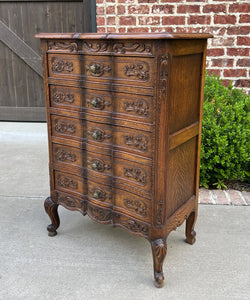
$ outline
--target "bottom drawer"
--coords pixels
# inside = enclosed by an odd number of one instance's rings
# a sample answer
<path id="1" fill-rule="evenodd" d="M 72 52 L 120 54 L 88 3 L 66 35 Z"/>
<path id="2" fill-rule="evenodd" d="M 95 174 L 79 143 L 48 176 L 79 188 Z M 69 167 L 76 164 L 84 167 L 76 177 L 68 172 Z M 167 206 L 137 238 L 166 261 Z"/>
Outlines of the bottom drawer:
<path id="1" fill-rule="evenodd" d="M 86 200 L 73 196 L 69 194 L 56 191 L 55 193 L 56 195 L 56 199 L 58 204 L 62 205 L 71 210 L 78 210 L 82 212 L 84 214 L 86 210 Z"/>

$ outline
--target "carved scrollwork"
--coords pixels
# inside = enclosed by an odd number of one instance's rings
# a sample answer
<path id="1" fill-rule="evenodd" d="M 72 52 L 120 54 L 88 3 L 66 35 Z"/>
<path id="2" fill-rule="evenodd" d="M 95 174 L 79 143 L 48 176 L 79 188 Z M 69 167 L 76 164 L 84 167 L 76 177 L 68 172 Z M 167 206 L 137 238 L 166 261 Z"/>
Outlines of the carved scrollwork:
<path id="1" fill-rule="evenodd" d="M 130 77 L 133 76 L 134 76 L 141 80 L 146 81 L 149 79 L 149 65 L 145 62 L 142 63 L 126 65 L 124 68 L 125 75 Z"/>
<path id="2" fill-rule="evenodd" d="M 64 122 L 65 121 L 56 120 L 55 125 L 55 131 L 59 133 L 65 133 L 67 132 L 73 134 L 76 132 L 76 126 L 72 124 Z"/>
<path id="3" fill-rule="evenodd" d="M 162 269 L 164 260 L 166 256 L 167 251 L 167 247 L 166 242 L 164 239 L 158 239 L 156 240 L 151 242 L 152 252 L 153 253 L 154 267 L 155 286 L 159 288 L 163 286 L 164 282 L 164 278 L 163 271 Z"/>
<path id="4" fill-rule="evenodd" d="M 135 212 L 143 217 L 146 217 L 147 215 L 147 205 L 141 200 L 136 199 L 136 200 L 129 199 L 125 198 L 127 199 L 123 199 L 123 202 L 126 207 L 130 209 L 135 211 Z"/>
<path id="5" fill-rule="evenodd" d="M 50 41 L 48 45 L 48 50 L 52 50 L 63 51 L 75 52 L 78 51 L 78 46 L 76 42 L 60 41 Z"/>
<path id="6" fill-rule="evenodd" d="M 164 225 L 163 214 L 163 209 L 164 203 L 162 199 L 160 199 L 156 204 L 156 215 L 155 226 L 158 228 L 163 226 Z"/>
<path id="7" fill-rule="evenodd" d="M 64 204 L 69 207 L 73 208 L 76 207 L 80 208 L 84 208 L 84 200 L 79 199 L 67 196 L 61 195 L 57 195 L 58 203 L 60 204 Z"/>
<path id="8" fill-rule="evenodd" d="M 169 54 L 166 55 L 162 55 L 160 58 L 160 87 L 159 87 L 161 95 L 162 100 L 164 101 L 166 95 L 167 87 L 168 68 L 168 66 Z"/>
<path id="9" fill-rule="evenodd" d="M 78 188 L 78 183 L 72 179 L 69 178 L 61 175 L 58 175 L 57 178 L 57 182 L 59 187 L 65 188 L 69 188 L 76 189 Z"/>
<path id="10" fill-rule="evenodd" d="M 71 104 L 75 101 L 74 95 L 69 93 L 65 93 L 62 91 L 57 90 L 53 93 L 52 97 L 53 101 L 58 104 L 62 103 L 67 102 Z"/>
<path id="11" fill-rule="evenodd" d="M 105 101 L 105 99 L 104 98 L 100 96 L 95 96 L 97 97 L 93 97 L 90 99 L 86 98 L 87 107 L 98 110 L 103 110 L 106 106 L 110 106 L 111 105 L 111 101 Z"/>
<path id="12" fill-rule="evenodd" d="M 87 131 L 87 135 L 91 137 L 93 139 L 100 142 L 104 141 L 106 139 L 110 139 L 112 135 L 106 134 L 104 130 L 96 127 L 92 127 L 91 129 Z"/>
<path id="13" fill-rule="evenodd" d="M 110 73 L 112 69 L 109 65 L 107 66 L 99 62 L 97 63 L 93 62 L 89 64 L 86 64 L 85 66 L 86 74 L 91 76 L 98 77 L 102 76 L 105 72 Z"/>
<path id="14" fill-rule="evenodd" d="M 139 168 L 127 168 L 125 167 L 123 168 L 124 172 L 124 176 L 130 178 L 134 179 L 135 180 L 143 185 L 147 184 L 146 183 L 146 176 L 147 178 L 145 171 Z"/>
<path id="15" fill-rule="evenodd" d="M 63 150 L 63 149 L 61 150 L 57 148 L 56 149 L 55 157 L 57 161 L 62 161 L 62 162 L 66 161 L 75 162 L 76 160 L 76 155 L 74 153 Z"/>
<path id="16" fill-rule="evenodd" d="M 116 216 L 119 220 L 119 223 L 126 228 L 132 232 L 137 233 L 139 233 L 147 237 L 149 228 L 147 224 L 144 224 L 139 222 L 132 219 L 130 219 L 126 217 L 121 217 L 120 215 L 116 214 Z"/>
<path id="17" fill-rule="evenodd" d="M 63 71 L 72 72 L 74 70 L 73 67 L 73 62 L 70 62 L 65 60 L 54 58 L 52 58 L 52 71 L 55 72 L 65 72 Z"/>
<path id="18" fill-rule="evenodd" d="M 105 172 L 103 171 L 107 170 L 111 169 L 111 165 L 107 164 L 102 160 L 101 159 L 93 158 L 95 159 L 87 160 L 88 167 L 89 166 L 90 166 L 92 170 L 100 172 Z"/>
<path id="19" fill-rule="evenodd" d="M 124 141 L 126 145 L 131 146 L 135 146 L 133 147 L 137 148 L 142 151 L 147 151 L 148 149 L 148 138 L 146 136 L 142 135 L 132 136 L 134 135 L 125 135 L 124 137 Z"/>
<path id="20" fill-rule="evenodd" d="M 113 46 L 113 50 L 115 53 L 119 53 L 124 54 L 128 51 L 129 52 L 138 52 L 140 53 L 145 52 L 150 53 L 151 51 L 151 46 L 147 45 L 143 44 L 145 43 L 140 43 L 136 42 L 128 45 L 128 44 L 123 43 L 119 42 L 121 43 L 115 43 Z"/>
<path id="21" fill-rule="evenodd" d="M 101 222 L 106 222 L 111 221 L 112 215 L 110 210 L 105 209 L 88 204 L 88 214 L 95 220 Z"/>
<path id="22" fill-rule="evenodd" d="M 134 101 L 126 101 L 124 104 L 124 110 L 128 112 L 134 112 L 139 115 L 142 115 L 147 116 L 148 114 L 149 107 L 147 103 L 143 100 L 140 100 L 136 102 Z"/>
<path id="23" fill-rule="evenodd" d="M 108 43 L 103 41 L 104 42 L 97 42 L 83 41 L 83 51 L 86 50 L 89 52 L 106 52 L 108 49 Z"/>

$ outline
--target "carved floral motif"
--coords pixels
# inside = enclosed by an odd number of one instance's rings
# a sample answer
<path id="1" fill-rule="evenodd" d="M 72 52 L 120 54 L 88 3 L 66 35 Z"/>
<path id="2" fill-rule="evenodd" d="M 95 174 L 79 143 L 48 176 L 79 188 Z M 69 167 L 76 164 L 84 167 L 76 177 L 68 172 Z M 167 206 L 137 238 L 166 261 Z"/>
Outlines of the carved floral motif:
<path id="1" fill-rule="evenodd" d="M 129 230 L 135 233 L 140 233 L 147 236 L 148 235 L 148 231 L 149 229 L 148 225 L 141 223 L 132 219 L 121 217 L 121 216 L 117 214 L 116 217 L 118 217 L 119 221 L 120 224 Z"/>
<path id="2" fill-rule="evenodd" d="M 168 68 L 168 66 L 169 54 L 166 55 L 162 55 L 160 58 L 160 87 L 159 85 L 160 92 L 162 97 L 161 97 L 164 102 L 164 100 L 166 95 L 167 87 Z"/>
<path id="3" fill-rule="evenodd" d="M 110 210 L 104 209 L 97 207 L 93 206 L 89 204 L 88 207 L 88 212 L 93 219 L 100 222 L 104 222 L 111 221 L 111 219 L 112 215 Z"/>
<path id="4" fill-rule="evenodd" d="M 83 50 L 86 50 L 90 52 L 106 52 L 108 48 L 108 43 L 103 41 L 104 42 L 97 42 L 83 41 Z"/>
<path id="5" fill-rule="evenodd" d="M 123 168 L 124 172 L 124 176 L 130 178 L 131 178 L 144 185 L 146 184 L 146 175 L 145 171 L 141 170 L 143 169 L 137 168 L 139 169 L 133 168 L 125 168 L 125 167 Z"/>
<path id="6" fill-rule="evenodd" d="M 124 71 L 125 75 L 131 77 L 129 76 L 134 76 L 141 80 L 146 81 L 149 79 L 149 65 L 145 62 L 142 63 L 126 65 L 124 68 Z"/>
<path id="7" fill-rule="evenodd" d="M 76 52 L 78 50 L 78 46 L 76 42 L 60 41 L 50 41 L 48 45 L 48 50 L 54 50 L 63 51 Z"/>
<path id="8" fill-rule="evenodd" d="M 63 161 L 61 162 L 67 161 L 67 160 L 71 162 L 75 162 L 76 160 L 76 155 L 74 153 L 70 152 L 68 152 L 62 149 L 63 150 L 61 150 L 57 148 L 56 151 L 56 152 L 55 156 L 57 161 Z"/>
<path id="9" fill-rule="evenodd" d="M 59 133 L 65 133 L 67 132 L 73 134 L 76 132 L 76 126 L 72 124 L 64 122 L 65 121 L 56 120 L 55 127 L 55 131 Z"/>
<path id="10" fill-rule="evenodd" d="M 137 148 L 142 151 L 147 151 L 148 149 L 148 138 L 146 136 L 140 135 L 135 136 L 131 135 L 125 135 L 124 137 L 124 141 L 126 145 L 131 146 L 135 146 L 133 147 Z"/>
<path id="11" fill-rule="evenodd" d="M 72 72 L 73 70 L 73 62 L 70 62 L 65 60 L 54 58 L 52 58 L 52 71 L 55 72 L 65 72 L 63 71 Z"/>
<path id="12" fill-rule="evenodd" d="M 127 199 L 123 199 L 124 205 L 128 208 L 134 210 L 135 212 L 143 217 L 146 217 L 147 215 L 147 205 L 141 200 L 135 199 L 137 200 Z"/>
<path id="13" fill-rule="evenodd" d="M 72 103 L 75 101 L 74 95 L 69 93 L 65 93 L 62 91 L 56 90 L 53 94 L 52 98 L 54 102 L 58 104 L 60 103 L 67 102 L 71 104 Z"/>
<path id="14" fill-rule="evenodd" d="M 58 202 L 59 203 L 64 204 L 69 207 L 73 208 L 76 207 L 80 208 L 84 208 L 84 200 L 79 199 L 70 197 L 68 196 L 59 195 L 57 196 Z"/>
<path id="15" fill-rule="evenodd" d="M 69 188 L 76 189 L 78 188 L 78 183 L 72 179 L 69 178 L 61 175 L 58 175 L 57 178 L 57 182 L 59 187 L 65 188 Z"/>
<path id="16" fill-rule="evenodd" d="M 134 112 L 139 115 L 142 115 L 147 116 L 148 114 L 149 107 L 147 103 L 143 100 L 140 100 L 136 102 L 134 101 L 126 101 L 124 104 L 124 110 L 128 112 Z"/>
<path id="17" fill-rule="evenodd" d="M 163 209 L 164 203 L 162 199 L 160 199 L 156 204 L 156 218 L 155 225 L 156 227 L 160 227 L 164 225 L 163 214 Z"/>
<path id="18" fill-rule="evenodd" d="M 119 53 L 124 54 L 127 52 L 138 52 L 140 53 L 145 52 L 150 53 L 151 51 L 151 46 L 147 45 L 146 45 L 143 43 L 136 42 L 131 44 L 127 44 L 119 42 L 120 43 L 115 43 L 113 46 L 113 50 L 115 53 Z"/>

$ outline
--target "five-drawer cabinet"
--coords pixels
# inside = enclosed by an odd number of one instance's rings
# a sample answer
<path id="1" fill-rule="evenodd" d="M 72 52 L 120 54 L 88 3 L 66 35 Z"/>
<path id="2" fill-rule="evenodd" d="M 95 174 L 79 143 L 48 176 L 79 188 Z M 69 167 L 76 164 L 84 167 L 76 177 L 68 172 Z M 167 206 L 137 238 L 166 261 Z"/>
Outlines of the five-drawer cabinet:
<path id="1" fill-rule="evenodd" d="M 194 227 L 197 215 L 202 108 L 206 47 L 206 42 L 210 34 L 182 34 L 153 33 L 149 34 L 38 34 L 42 44 L 44 79 L 46 98 L 50 164 L 50 178 L 51 196 L 45 200 L 45 208 L 52 222 L 48 227 L 49 235 L 54 236 L 60 223 L 57 211 L 58 205 L 62 205 L 68 209 L 79 211 L 98 222 L 121 227 L 133 234 L 147 238 L 151 242 L 153 256 L 155 285 L 160 288 L 164 281 L 162 266 L 167 250 L 166 240 L 169 233 L 186 220 L 186 241 L 192 245 L 195 240 Z"/>

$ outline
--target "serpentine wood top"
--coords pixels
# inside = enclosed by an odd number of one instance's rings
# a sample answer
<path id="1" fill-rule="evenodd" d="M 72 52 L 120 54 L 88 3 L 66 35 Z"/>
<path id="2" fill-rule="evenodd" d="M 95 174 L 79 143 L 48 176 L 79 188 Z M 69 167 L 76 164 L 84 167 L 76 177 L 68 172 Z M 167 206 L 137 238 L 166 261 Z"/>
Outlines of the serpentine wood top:
<path id="1" fill-rule="evenodd" d="M 174 33 L 161 32 L 157 33 L 103 33 L 40 33 L 35 35 L 36 38 L 47 39 L 204 39 L 211 38 L 214 36 L 213 35 L 206 33 Z"/>

